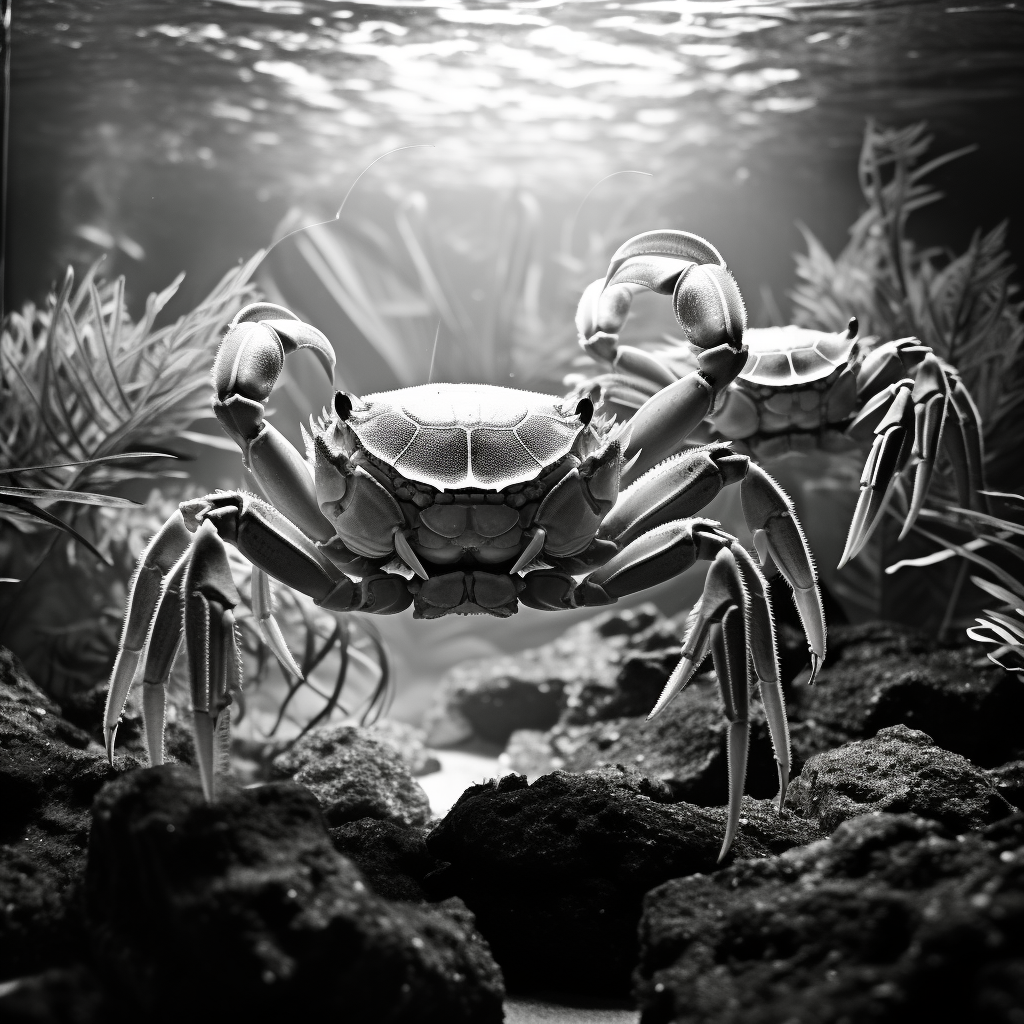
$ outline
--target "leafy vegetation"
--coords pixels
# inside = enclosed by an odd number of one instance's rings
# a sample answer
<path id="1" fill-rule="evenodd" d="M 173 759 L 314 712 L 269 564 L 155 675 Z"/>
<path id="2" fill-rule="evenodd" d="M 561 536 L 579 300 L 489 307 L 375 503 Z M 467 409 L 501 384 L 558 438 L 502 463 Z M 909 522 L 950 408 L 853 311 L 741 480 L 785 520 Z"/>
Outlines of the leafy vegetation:
<path id="1" fill-rule="evenodd" d="M 42 308 L 30 304 L 7 317 L 0 340 L 0 525 L 0 564 L 5 581 L 0 594 L 0 641 L 22 657 L 33 676 L 59 700 L 72 699 L 106 680 L 119 640 L 128 583 L 142 548 L 190 490 L 184 472 L 167 469 L 168 439 L 183 439 L 233 450 L 235 446 L 219 434 L 197 433 L 192 427 L 211 418 L 209 372 L 223 331 L 237 309 L 257 296 L 249 280 L 264 255 L 260 253 L 228 273 L 195 309 L 170 325 L 156 327 L 157 318 L 182 281 L 180 276 L 164 291 L 148 298 L 142 320 L 133 322 L 125 305 L 125 278 L 101 284 L 94 264 L 76 290 L 70 268 L 59 289 Z M 361 680 L 369 714 L 378 712 L 388 695 L 389 670 L 381 643 L 373 628 L 324 613 L 306 599 L 282 590 L 277 597 L 286 641 L 300 651 L 301 678 L 287 681 L 268 657 L 247 604 L 238 609 L 252 702 L 286 695 L 275 721 L 250 713 L 255 737 L 293 734 L 344 709 L 340 697 Z M 141 477 L 175 490 L 173 497 L 154 489 L 145 505 L 83 487 L 112 490 Z M 230 563 L 242 594 L 248 594 L 249 564 L 233 550 Z M 311 674 L 329 664 L 333 685 L 325 691 Z M 305 722 L 288 717 L 299 702 L 309 717 Z M 80 544 L 100 560 L 79 556 Z"/>
<path id="2" fill-rule="evenodd" d="M 560 226 L 550 223 L 537 200 L 529 192 L 514 192 L 471 208 L 434 208 L 418 192 L 391 203 L 375 215 L 347 213 L 342 225 L 317 225 L 286 240 L 260 273 L 260 283 L 272 298 L 303 313 L 307 301 L 302 287 L 315 280 L 327 298 L 326 316 L 312 317 L 332 338 L 352 337 L 353 329 L 377 355 L 391 378 L 386 387 L 404 387 L 432 380 L 484 383 L 561 392 L 561 378 L 576 353 L 573 315 L 582 288 L 603 270 L 608 239 L 622 235 L 621 219 L 633 213 L 630 204 L 622 202 L 602 232 L 578 232 L 576 218 Z M 344 380 L 355 379 L 359 345 L 340 345 L 339 373 Z M 279 237 L 318 218 L 306 211 L 293 210 L 276 231 Z M 582 237 L 583 254 L 574 253 L 574 236 Z"/>
<path id="3" fill-rule="evenodd" d="M 967 148 L 926 160 L 932 141 L 923 124 L 890 130 L 868 123 L 857 169 L 867 208 L 850 229 L 850 242 L 833 258 L 806 227 L 807 252 L 797 256 L 798 285 L 793 294 L 793 321 L 802 326 L 835 332 L 856 315 L 864 336 L 883 342 L 914 335 L 957 369 L 982 414 L 988 483 L 1007 490 L 1020 490 L 1024 484 L 1019 456 L 1024 439 L 1024 318 L 1006 242 L 1006 222 L 987 232 L 977 230 L 964 253 L 918 246 L 907 231 L 911 215 L 944 197 L 927 179 L 935 170 L 971 151 Z M 838 596 L 862 614 L 898 618 L 912 614 L 916 623 L 943 630 L 971 615 L 972 597 L 964 591 L 968 563 L 933 556 L 937 544 L 960 548 L 978 538 L 979 523 L 963 511 L 947 512 L 956 495 L 948 465 L 938 464 L 930 500 L 918 527 L 901 546 L 895 541 L 907 499 L 900 489 L 894 493 L 892 515 L 862 555 L 831 581 Z M 917 571 L 893 577 L 895 570 L 912 565 Z"/>
<path id="4" fill-rule="evenodd" d="M 1005 221 L 988 232 L 976 231 L 966 251 L 959 255 L 942 248 L 919 248 L 906 232 L 910 215 L 944 198 L 926 179 L 937 169 L 971 151 L 972 146 L 923 161 L 932 141 L 923 123 L 894 131 L 868 123 L 857 171 L 867 208 L 850 229 L 850 241 L 834 260 L 807 228 L 802 228 L 809 251 L 796 257 L 799 284 L 793 294 L 795 324 L 830 331 L 843 329 L 851 316 L 859 318 L 861 333 L 884 341 L 915 335 L 956 368 L 980 410 L 991 452 L 995 453 L 1021 438 L 1024 425 L 1024 377 L 1021 373 L 1021 347 L 1024 340 L 1024 320 L 1006 242 L 1008 225 Z"/>

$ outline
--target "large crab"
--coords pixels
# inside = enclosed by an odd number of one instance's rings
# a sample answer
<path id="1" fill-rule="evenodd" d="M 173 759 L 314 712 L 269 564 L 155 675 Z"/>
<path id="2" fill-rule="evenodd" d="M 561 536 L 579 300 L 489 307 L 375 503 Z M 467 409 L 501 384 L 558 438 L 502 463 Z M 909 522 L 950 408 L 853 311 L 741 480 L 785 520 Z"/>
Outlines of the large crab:
<path id="1" fill-rule="evenodd" d="M 927 496 L 937 456 L 942 449 L 951 464 L 961 507 L 987 513 L 979 411 L 955 369 L 914 337 L 879 344 L 876 339 L 859 340 L 857 320 L 852 318 L 846 330 L 833 334 L 793 326 L 747 330 L 748 359 L 734 380 L 721 390 L 700 431 L 704 440 L 731 440 L 737 448 L 762 461 L 817 449 L 839 453 L 870 444 L 860 480 L 860 491 L 839 569 L 862 549 L 880 521 L 892 491 L 906 468 L 913 467 L 913 486 L 899 539 L 910 532 Z M 636 407 L 663 389 L 677 388 L 693 361 L 687 348 L 678 344 L 655 355 L 618 342 L 619 334 L 638 284 L 621 282 L 609 288 L 601 278 L 584 291 L 577 316 L 581 345 L 597 362 L 609 365 L 611 372 L 590 379 L 611 403 Z"/>
<path id="2" fill-rule="evenodd" d="M 232 543 L 254 564 L 253 609 L 273 650 L 287 665 L 291 658 L 270 613 L 269 576 L 308 595 L 327 610 L 392 614 L 413 605 L 416 617 L 482 613 L 508 617 L 522 604 L 549 610 L 606 605 L 674 577 L 702 559 L 711 561 L 701 601 L 691 616 L 680 660 L 653 711 L 657 713 L 685 686 L 709 651 L 713 656 L 728 721 L 729 817 L 721 854 L 729 850 L 739 819 L 749 736 L 748 698 L 758 684 L 778 762 L 781 807 L 788 782 L 790 754 L 769 592 L 755 559 L 714 521 L 695 517 L 724 486 L 739 483 L 745 515 L 762 562 L 772 559 L 794 590 L 815 672 L 825 653 L 825 625 L 811 557 L 787 497 L 765 472 L 725 442 L 678 451 L 747 361 L 743 299 L 716 249 L 686 232 L 660 231 L 637 236 L 620 248 L 610 266 L 607 293 L 624 281 L 672 295 L 676 318 L 693 347 L 698 369 L 649 399 L 627 429 L 596 416 L 589 396 L 568 399 L 484 385 L 432 384 L 360 397 L 337 391 L 332 412 L 310 422 L 306 460 L 264 418 L 264 407 L 290 351 L 308 347 L 332 374 L 335 354 L 325 336 L 277 305 L 252 304 L 236 315 L 214 362 L 215 412 L 266 496 L 224 491 L 183 503 L 144 551 L 131 589 L 122 641 L 112 675 L 105 720 L 108 755 L 132 683 L 142 670 L 146 727 L 152 762 L 162 761 L 164 686 L 182 634 L 190 671 L 198 760 L 205 794 L 213 799 L 219 736 L 226 734 L 231 693 L 242 684 L 231 609 L 239 601 L 222 542 Z M 624 473 L 635 481 L 620 492 Z"/>

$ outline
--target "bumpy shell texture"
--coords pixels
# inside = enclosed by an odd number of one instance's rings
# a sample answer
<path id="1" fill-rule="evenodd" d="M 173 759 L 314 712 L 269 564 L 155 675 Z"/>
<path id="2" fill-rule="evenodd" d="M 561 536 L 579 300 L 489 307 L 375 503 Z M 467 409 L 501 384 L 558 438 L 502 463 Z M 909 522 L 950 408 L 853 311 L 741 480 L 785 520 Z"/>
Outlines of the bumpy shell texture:
<path id="1" fill-rule="evenodd" d="M 744 339 L 749 345 L 748 359 L 739 378 L 750 383 L 779 387 L 803 384 L 826 377 L 838 366 L 848 361 L 857 339 L 844 332 L 833 334 L 789 326 L 747 330 Z"/>
<path id="2" fill-rule="evenodd" d="M 394 466 L 405 478 L 441 489 L 471 489 L 496 490 L 533 479 L 545 468 L 567 454 L 586 424 L 570 404 L 551 396 L 487 385 L 459 384 L 430 384 L 352 399 L 353 405 L 346 422 L 369 453 Z"/>

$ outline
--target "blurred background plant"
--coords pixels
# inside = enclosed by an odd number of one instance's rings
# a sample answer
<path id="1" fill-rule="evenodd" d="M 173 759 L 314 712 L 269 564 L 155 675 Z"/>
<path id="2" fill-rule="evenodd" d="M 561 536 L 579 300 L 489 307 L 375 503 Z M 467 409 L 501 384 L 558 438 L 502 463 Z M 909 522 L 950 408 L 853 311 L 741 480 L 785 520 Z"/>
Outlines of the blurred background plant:
<path id="1" fill-rule="evenodd" d="M 519 190 L 496 195 L 481 211 L 478 205 L 431 204 L 423 193 L 388 195 L 374 204 L 360 202 L 361 213 L 347 210 L 343 223 L 317 225 L 284 240 L 259 271 L 259 284 L 269 296 L 307 317 L 336 341 L 341 379 L 356 392 L 388 390 L 433 380 L 492 384 L 561 393 L 561 378 L 576 352 L 573 316 L 582 287 L 604 270 L 609 244 L 627 237 L 626 222 L 637 218 L 636 201 L 618 204 L 612 221 L 595 230 L 578 230 L 578 217 L 553 223 L 531 192 Z M 316 214 L 295 207 L 274 232 L 277 238 L 318 219 Z"/>

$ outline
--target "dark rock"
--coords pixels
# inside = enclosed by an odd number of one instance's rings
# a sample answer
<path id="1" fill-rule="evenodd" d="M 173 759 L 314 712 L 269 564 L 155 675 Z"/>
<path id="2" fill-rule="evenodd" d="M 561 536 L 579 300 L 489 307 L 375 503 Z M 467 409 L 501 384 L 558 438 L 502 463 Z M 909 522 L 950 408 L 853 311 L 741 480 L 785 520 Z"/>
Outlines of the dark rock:
<path id="1" fill-rule="evenodd" d="M 979 832 L 952 838 L 935 822 L 908 815 L 872 814 L 845 821 L 830 838 L 770 860 L 739 862 L 712 877 L 696 876 L 672 880 L 647 894 L 640 931 L 641 955 L 635 987 L 646 1024 L 767 1024 L 798 1020 L 805 1024 L 902 1024 L 909 1020 L 958 1020 L 992 1024 L 1017 1024 L 1024 1004 L 1024 814 L 1007 818 Z"/>
<path id="2" fill-rule="evenodd" d="M 394 822 L 364 818 L 329 830 L 335 849 L 354 863 L 363 873 L 366 880 L 375 893 L 390 900 L 425 901 L 427 896 L 422 884 L 426 875 L 437 866 L 428 852 L 423 829 L 404 827 Z"/>
<path id="3" fill-rule="evenodd" d="M 190 705 L 190 696 L 184 687 L 172 685 L 168 687 L 164 731 L 164 754 L 166 760 L 195 765 L 195 750 Z M 108 684 L 104 682 L 87 689 L 70 693 L 61 706 L 64 717 L 88 735 L 93 742 L 104 745 L 103 725 L 108 689 Z M 120 753 L 130 755 L 144 764 L 148 764 L 148 751 L 140 700 L 133 694 L 127 703 L 121 718 L 117 733 L 117 748 Z"/>
<path id="4" fill-rule="evenodd" d="M 0 647 L 0 894 L 0 979 L 28 975 L 73 962 L 80 955 L 78 917 L 74 899 L 76 883 L 83 869 L 90 821 L 89 809 L 94 795 L 115 774 L 98 745 L 91 746 L 88 735 L 61 717 L 59 708 L 30 681 L 15 656 Z"/>
<path id="5" fill-rule="evenodd" d="M 939 821 L 957 832 L 979 827 L 1012 813 L 1013 808 L 994 788 L 986 773 L 962 757 L 938 747 L 930 737 L 903 724 L 882 729 L 873 739 L 852 742 L 810 758 L 791 787 L 788 803 L 799 814 L 817 819 L 825 831 L 832 831 L 843 821 L 874 810 L 912 813 Z"/>
<path id="6" fill-rule="evenodd" d="M 122 1019 L 106 998 L 98 981 L 86 967 L 78 966 L 73 968 L 57 969 L 18 979 L 0 997 L 0 1019 L 7 1024 L 117 1024 Z"/>
<path id="7" fill-rule="evenodd" d="M 994 787 L 1008 802 L 1019 809 L 1024 809 L 1024 760 L 1015 760 L 990 770 L 987 774 Z"/>
<path id="8" fill-rule="evenodd" d="M 611 993 L 625 990 L 636 956 L 636 927 L 644 892 L 665 879 L 715 868 L 724 833 L 725 809 L 705 809 L 674 801 L 669 786 L 619 766 L 576 775 L 558 771 L 529 785 L 523 776 L 509 775 L 493 784 L 471 787 L 427 837 L 427 851 L 443 865 L 426 882 L 436 895 L 458 895 L 468 904 L 511 984 L 532 988 Z M 767 803 L 747 800 L 732 857 L 762 857 L 817 838 L 817 827 L 788 814 L 781 816 Z"/>
<path id="9" fill-rule="evenodd" d="M 460 907 L 443 911 L 383 900 L 371 891 L 357 868 L 334 850 L 315 799 L 306 789 L 287 782 L 227 791 L 215 805 L 205 803 L 195 774 L 173 765 L 126 774 L 103 789 L 95 803 L 86 882 L 93 952 L 109 991 L 121 992 L 136 1012 L 158 1021 L 176 1022 L 200 1012 L 204 1018 L 278 1022 L 284 1019 L 339 1019 L 347 1022 L 429 1024 L 501 1022 L 501 975 Z"/>
<path id="10" fill-rule="evenodd" d="M 418 777 L 434 773 L 441 770 L 440 761 L 425 746 L 426 731 L 408 723 L 390 719 L 384 719 L 368 727 L 370 735 L 392 747 L 402 757 L 413 776 Z"/>
<path id="11" fill-rule="evenodd" d="M 1024 687 L 1017 678 L 986 661 L 976 644 L 943 644 L 924 633 L 887 623 L 837 627 L 829 630 L 829 661 L 814 687 L 794 686 L 790 698 L 790 718 L 806 726 L 792 729 L 796 767 L 812 755 L 846 740 L 870 737 L 886 726 L 902 724 L 929 734 L 941 748 L 960 754 L 983 767 L 993 767 L 1024 755 L 1024 736 L 1017 724 L 1024 719 Z"/>
<path id="12" fill-rule="evenodd" d="M 675 799 L 702 806 L 722 805 L 727 800 L 726 721 L 717 682 L 711 674 L 701 675 L 656 718 L 648 722 L 645 717 L 621 718 L 579 726 L 560 724 L 546 735 L 549 771 L 558 768 L 576 772 L 617 764 L 628 764 L 670 785 Z M 761 705 L 755 700 L 751 705 L 751 734 L 746 787 L 747 794 L 760 798 L 770 798 L 778 793 L 777 768 Z M 515 749 L 506 749 L 506 758 L 513 770 L 539 773 L 542 747 L 536 739 L 528 749 L 522 739 Z"/>
<path id="13" fill-rule="evenodd" d="M 560 720 L 577 725 L 631 715 L 646 714 L 654 704 L 679 657 L 680 629 L 649 603 L 635 609 L 610 612 L 579 624 L 550 644 L 512 656 L 507 655 L 465 663 L 452 670 L 444 681 L 438 703 L 425 721 L 430 746 L 450 746 L 475 738 L 503 744 L 516 729 L 546 730 Z"/>
<path id="14" fill-rule="evenodd" d="M 312 791 L 320 802 L 329 825 L 338 825 L 366 817 L 395 821 L 405 826 L 424 825 L 430 816 L 429 801 L 421 786 L 413 779 L 405 762 L 394 746 L 374 736 L 365 728 L 342 725 L 313 730 L 272 762 L 272 774 L 277 778 L 290 778 Z"/>

